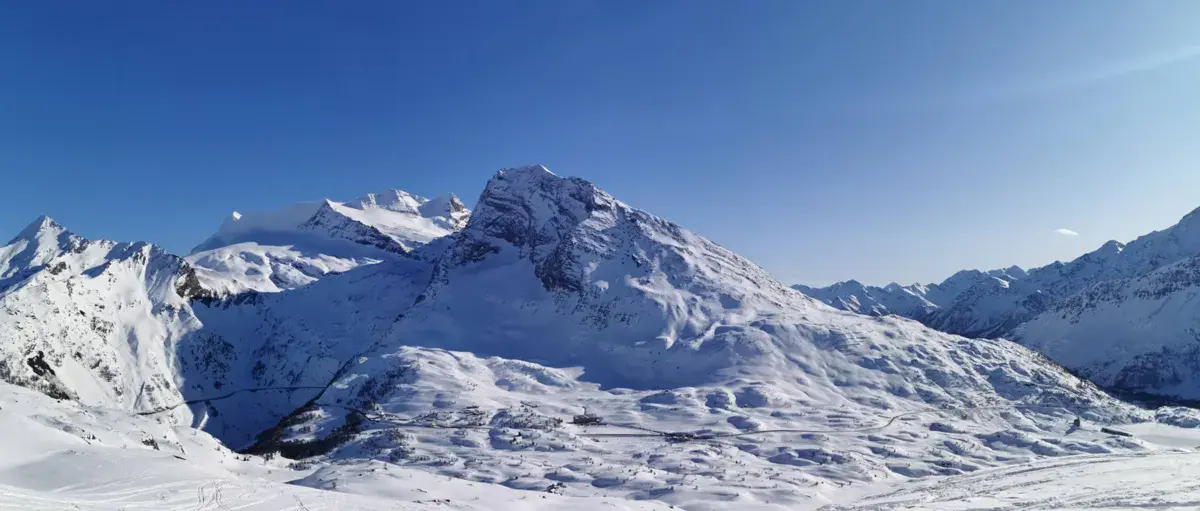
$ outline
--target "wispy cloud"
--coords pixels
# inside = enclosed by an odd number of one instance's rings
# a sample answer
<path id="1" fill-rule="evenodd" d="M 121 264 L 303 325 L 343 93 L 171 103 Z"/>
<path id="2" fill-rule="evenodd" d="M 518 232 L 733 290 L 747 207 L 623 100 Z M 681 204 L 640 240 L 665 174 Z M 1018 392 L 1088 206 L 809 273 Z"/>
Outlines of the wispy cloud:
<path id="1" fill-rule="evenodd" d="M 1007 80 L 1003 77 L 995 78 L 987 85 L 975 90 L 965 91 L 959 95 L 939 96 L 934 103 L 971 104 L 990 103 L 1046 94 L 1066 92 L 1097 83 L 1153 71 L 1163 68 L 1200 59 L 1200 46 L 1188 46 L 1171 51 L 1121 60 L 1113 60 L 1104 65 L 1088 69 L 1078 69 L 1057 75 L 1036 77 L 1013 77 Z"/>
<path id="2" fill-rule="evenodd" d="M 1056 233 L 1065 236 L 1070 236 L 1072 237 L 1079 236 L 1078 232 L 1068 229 L 1064 228 L 1060 228 L 1053 231 Z"/>

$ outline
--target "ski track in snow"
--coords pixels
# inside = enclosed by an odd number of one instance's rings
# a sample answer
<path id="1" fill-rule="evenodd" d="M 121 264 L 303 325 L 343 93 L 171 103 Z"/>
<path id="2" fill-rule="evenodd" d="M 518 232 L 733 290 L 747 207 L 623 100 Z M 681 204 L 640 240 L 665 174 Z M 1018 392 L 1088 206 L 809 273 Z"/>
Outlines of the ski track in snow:
<path id="1" fill-rule="evenodd" d="M 1101 456 L 1081 455 L 1062 460 L 1047 460 L 928 482 L 919 482 L 891 492 L 865 498 L 857 504 L 828 506 L 830 510 L 876 511 L 906 509 L 954 510 L 1036 509 L 1200 509 L 1200 453 L 1147 453 L 1142 454 L 1116 454 Z"/>

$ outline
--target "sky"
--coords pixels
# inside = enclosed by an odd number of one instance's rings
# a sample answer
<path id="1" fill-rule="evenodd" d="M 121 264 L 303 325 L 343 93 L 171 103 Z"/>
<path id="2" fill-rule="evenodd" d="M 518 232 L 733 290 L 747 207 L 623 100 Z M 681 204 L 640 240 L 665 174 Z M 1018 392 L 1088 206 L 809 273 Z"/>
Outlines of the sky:
<path id="1" fill-rule="evenodd" d="M 850 278 L 874 284 L 940 281 L 959 269 L 1042 265 L 1171 225 L 1200 204 L 1200 1 L 1084 1 L 670 1 L 304 1 L 56 1 L 10 3 L 0 17 L 0 239 L 45 213 L 84 237 L 150 241 L 182 254 L 211 234 L 230 212 L 263 210 L 322 197 L 345 200 L 392 187 L 430 196 L 453 192 L 471 204 L 496 169 L 540 162 L 558 174 L 588 179 L 625 202 L 672 220 L 753 260 L 787 283 L 826 284 Z"/>

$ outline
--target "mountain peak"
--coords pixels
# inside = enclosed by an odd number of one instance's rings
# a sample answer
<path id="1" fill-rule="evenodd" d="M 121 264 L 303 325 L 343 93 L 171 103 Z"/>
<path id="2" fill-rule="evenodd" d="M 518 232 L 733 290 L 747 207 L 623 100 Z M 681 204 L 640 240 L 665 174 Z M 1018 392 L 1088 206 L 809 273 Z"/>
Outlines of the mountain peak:
<path id="1" fill-rule="evenodd" d="M 361 209 L 371 207 L 376 207 L 402 213 L 420 215 L 419 208 L 430 200 L 400 189 L 389 189 L 381 192 L 370 193 L 346 204 Z"/>
<path id="2" fill-rule="evenodd" d="M 1166 230 L 1174 236 L 1182 241 L 1191 248 L 1200 245 L 1200 207 L 1183 216 L 1177 224 Z"/>
<path id="3" fill-rule="evenodd" d="M 243 216 L 239 211 L 234 211 L 224 219 L 219 227 L 219 231 L 227 231 L 236 229 L 240 220 L 241 220 Z"/>
<path id="4" fill-rule="evenodd" d="M 1121 252 L 1124 248 L 1124 244 L 1115 240 L 1110 240 L 1100 247 L 1097 252 L 1108 254 L 1109 253 L 1113 253 L 1113 254 Z"/>
<path id="5" fill-rule="evenodd" d="M 488 189 L 493 189 L 498 187 L 515 189 L 532 187 L 536 188 L 535 184 L 571 180 L 558 176 L 542 165 L 525 166 L 502 169 L 496 172 L 485 188 L 485 195 Z"/>
<path id="6" fill-rule="evenodd" d="M 857 290 L 861 290 L 865 291 L 866 287 L 865 285 L 855 279 L 851 279 L 833 284 L 830 288 L 847 288 Z"/>
<path id="7" fill-rule="evenodd" d="M 455 194 L 451 193 L 426 200 L 418 209 L 418 214 L 423 217 L 432 219 L 443 218 L 448 222 L 450 227 L 456 230 L 465 226 L 470 216 L 471 212 Z"/>
<path id="8" fill-rule="evenodd" d="M 444 216 L 448 217 L 455 213 L 460 213 L 468 210 L 465 205 L 455 194 L 451 193 L 426 200 L 420 207 L 418 213 L 422 216 L 430 217 L 439 216 Z"/>
<path id="9" fill-rule="evenodd" d="M 957 272 L 952 275 L 944 281 L 943 280 L 942 285 L 960 281 L 975 281 L 987 275 L 985 272 L 977 269 L 965 269 Z"/>
<path id="10" fill-rule="evenodd" d="M 42 215 L 29 224 L 15 237 L 8 242 L 7 247 L 0 247 L 0 279 L 10 277 L 17 273 L 43 266 L 65 252 L 79 249 L 87 245 L 87 241 L 71 232 L 47 216 Z"/>
<path id="11" fill-rule="evenodd" d="M 1200 206 L 1183 216 L 1178 223 L 1181 224 L 1187 223 L 1200 222 Z"/>
<path id="12" fill-rule="evenodd" d="M 519 180 L 526 179 L 535 179 L 541 177 L 558 177 L 542 164 L 531 165 L 501 169 L 496 173 L 492 180 L 501 179 Z"/>
<path id="13" fill-rule="evenodd" d="M 559 177 L 541 165 L 502 169 L 494 175 L 481 194 L 471 220 L 465 229 L 481 236 L 498 238 L 518 246 L 536 247 L 557 239 L 598 210 L 612 210 L 618 202 L 594 185 L 584 179 Z"/>
<path id="14" fill-rule="evenodd" d="M 54 239 L 63 234 L 68 232 L 65 228 L 46 215 L 41 215 L 23 229 L 10 243 L 20 240 L 36 241 L 43 240 Z"/>

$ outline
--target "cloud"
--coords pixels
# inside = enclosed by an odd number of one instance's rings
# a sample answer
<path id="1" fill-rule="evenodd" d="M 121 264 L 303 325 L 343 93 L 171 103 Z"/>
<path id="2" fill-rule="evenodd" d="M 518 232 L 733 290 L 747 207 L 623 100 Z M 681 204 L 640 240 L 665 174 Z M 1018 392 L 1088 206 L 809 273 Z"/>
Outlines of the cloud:
<path id="1" fill-rule="evenodd" d="M 1088 69 L 1078 69 L 1060 74 L 1032 77 L 998 77 L 989 81 L 988 85 L 973 90 L 965 91 L 958 95 L 940 95 L 934 100 L 929 100 L 935 104 L 943 103 L 975 105 L 1071 91 L 1105 81 L 1151 72 L 1162 68 L 1190 62 L 1200 59 L 1200 46 L 1187 46 L 1170 51 L 1119 60 L 1112 60 L 1101 66 Z"/>
<path id="2" fill-rule="evenodd" d="M 1066 236 L 1070 236 L 1072 237 L 1079 236 L 1078 232 L 1068 229 L 1064 228 L 1060 228 L 1055 230 L 1054 232 L 1061 235 Z"/>

